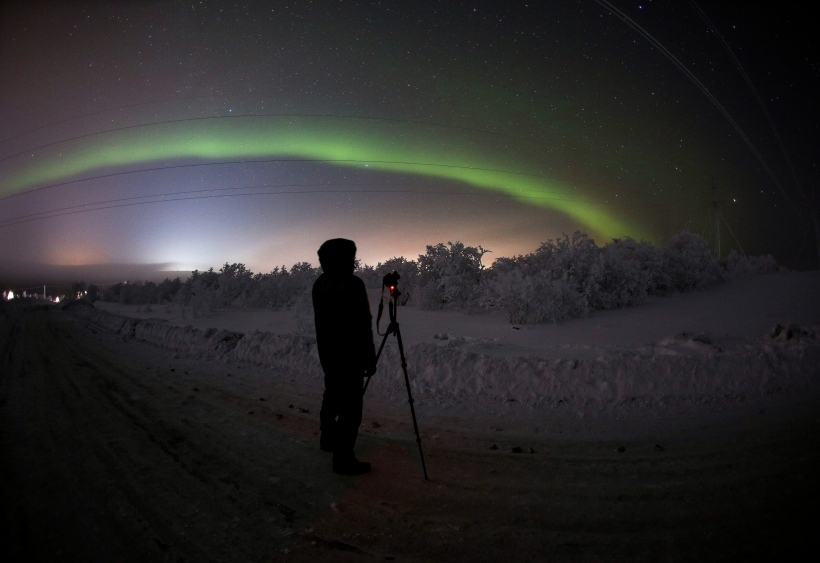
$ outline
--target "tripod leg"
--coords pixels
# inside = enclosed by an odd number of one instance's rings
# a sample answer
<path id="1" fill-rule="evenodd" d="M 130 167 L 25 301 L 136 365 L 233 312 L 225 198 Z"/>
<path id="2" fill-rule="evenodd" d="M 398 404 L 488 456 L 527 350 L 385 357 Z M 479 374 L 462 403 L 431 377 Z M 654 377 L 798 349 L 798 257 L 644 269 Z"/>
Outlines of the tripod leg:
<path id="1" fill-rule="evenodd" d="M 407 370 L 407 365 L 404 353 L 400 330 L 398 323 L 396 321 L 395 326 L 395 333 L 397 338 L 401 361 L 408 397 L 417 442 L 425 480 L 429 480 L 426 470 L 421 443 L 414 406 Z"/>
<path id="2" fill-rule="evenodd" d="M 376 355 L 375 363 L 379 361 L 378 360 L 386 343 L 388 337 L 391 333 L 388 326 L 388 329 L 383 336 L 382 342 Z M 364 395 L 369 384 L 371 376 L 368 376 L 363 388 L 362 393 Z"/>

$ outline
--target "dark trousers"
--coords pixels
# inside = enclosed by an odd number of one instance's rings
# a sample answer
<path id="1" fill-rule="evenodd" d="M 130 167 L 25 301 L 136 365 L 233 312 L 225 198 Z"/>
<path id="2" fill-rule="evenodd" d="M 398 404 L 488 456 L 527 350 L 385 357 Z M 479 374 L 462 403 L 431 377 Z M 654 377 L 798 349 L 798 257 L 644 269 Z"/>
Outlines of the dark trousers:
<path id="1" fill-rule="evenodd" d="M 362 418 L 363 398 L 362 391 L 364 376 L 347 374 L 325 374 L 325 389 L 320 414 L 320 427 L 323 437 L 332 439 L 334 446 L 334 461 L 338 460 L 343 461 L 354 457 L 353 450 Z"/>

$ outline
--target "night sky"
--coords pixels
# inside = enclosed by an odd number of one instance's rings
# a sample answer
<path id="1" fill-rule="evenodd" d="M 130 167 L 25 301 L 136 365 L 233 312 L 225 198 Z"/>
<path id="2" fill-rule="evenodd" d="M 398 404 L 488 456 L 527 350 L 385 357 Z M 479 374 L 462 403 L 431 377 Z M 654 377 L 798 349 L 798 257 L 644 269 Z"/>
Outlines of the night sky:
<path id="1" fill-rule="evenodd" d="M 684 227 L 709 237 L 713 227 L 712 184 L 721 206 L 723 251 L 740 246 L 749 254 L 772 253 L 787 266 L 811 267 L 816 257 L 808 210 L 817 197 L 819 59 L 808 8 L 749 7 L 743 2 L 550 2 L 194 2 L 3 2 L 0 18 L 0 279 L 45 283 L 70 275 L 98 284 L 241 262 L 257 273 L 301 261 L 317 262 L 315 250 L 328 237 L 355 239 L 361 260 L 372 264 L 400 254 L 414 259 L 429 244 L 457 240 L 492 250 L 487 258 L 530 252 L 542 241 L 581 229 L 601 244 L 623 235 L 659 243 Z M 760 96 L 750 88 L 733 55 Z"/>

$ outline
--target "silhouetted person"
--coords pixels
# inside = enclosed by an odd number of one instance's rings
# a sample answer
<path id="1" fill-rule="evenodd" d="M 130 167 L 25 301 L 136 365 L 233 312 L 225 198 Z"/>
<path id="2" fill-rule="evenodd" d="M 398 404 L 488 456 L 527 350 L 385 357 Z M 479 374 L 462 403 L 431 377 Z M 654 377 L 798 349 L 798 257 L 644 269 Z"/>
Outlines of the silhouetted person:
<path id="1" fill-rule="evenodd" d="M 325 375 L 325 389 L 320 413 L 321 449 L 333 452 L 333 471 L 343 474 L 360 474 L 370 470 L 370 464 L 355 459 L 354 446 L 362 418 L 363 378 L 376 372 L 372 329 L 372 318 L 364 282 L 353 274 L 356 249 L 355 242 L 344 239 L 332 239 L 323 243 L 318 251 L 319 259 L 323 272 L 314 284 L 312 293 L 319 358 Z"/>

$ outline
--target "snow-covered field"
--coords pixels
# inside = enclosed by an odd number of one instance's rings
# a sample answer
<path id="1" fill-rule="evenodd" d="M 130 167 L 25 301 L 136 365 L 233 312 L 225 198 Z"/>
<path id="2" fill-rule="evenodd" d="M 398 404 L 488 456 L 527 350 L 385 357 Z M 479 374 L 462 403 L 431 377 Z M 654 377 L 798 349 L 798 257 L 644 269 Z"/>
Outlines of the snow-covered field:
<path id="1" fill-rule="evenodd" d="M 810 272 L 772 274 L 723 284 L 701 291 L 651 298 L 647 305 L 591 313 L 589 317 L 550 325 L 510 325 L 502 313 L 482 312 L 468 314 L 451 310 L 425 311 L 410 307 L 399 308 L 399 319 L 411 377 L 419 403 L 430 409 L 481 409 L 486 412 L 514 409 L 549 411 L 557 415 L 585 417 L 670 414 L 698 405 L 742 403 L 752 398 L 816 388 L 820 385 L 820 274 Z M 147 313 L 143 307 L 97 302 L 97 309 L 79 307 L 73 310 L 125 334 L 171 349 L 181 356 L 200 357 L 224 362 L 239 361 L 271 368 L 318 381 L 321 375 L 312 334 L 297 334 L 295 312 L 227 309 L 193 319 L 183 317 L 178 306 L 155 306 Z M 390 337 L 371 392 L 374 400 L 399 403 L 405 399 L 395 338 Z M 794 327 L 774 338 L 770 334 L 777 324 Z M 374 313 L 380 294 L 372 292 L 371 303 Z"/>

